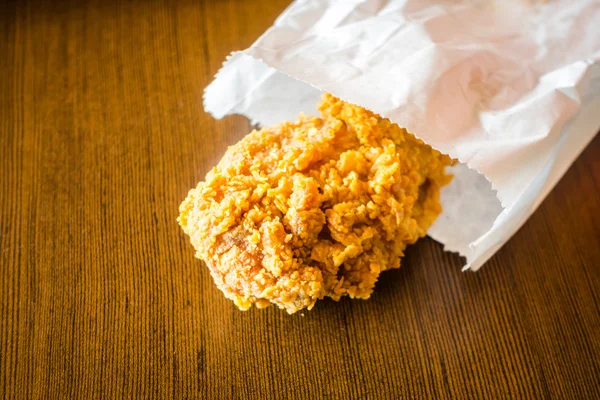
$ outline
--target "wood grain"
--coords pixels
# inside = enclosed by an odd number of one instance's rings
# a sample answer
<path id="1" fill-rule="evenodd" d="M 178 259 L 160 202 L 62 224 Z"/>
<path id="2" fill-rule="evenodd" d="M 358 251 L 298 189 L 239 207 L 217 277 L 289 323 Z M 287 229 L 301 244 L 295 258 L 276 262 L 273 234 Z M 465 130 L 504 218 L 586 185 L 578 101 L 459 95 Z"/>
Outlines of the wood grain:
<path id="1" fill-rule="evenodd" d="M 427 238 L 409 249 L 401 270 L 385 273 L 370 301 L 323 301 L 312 311 L 290 316 L 275 308 L 240 312 L 219 292 L 176 223 L 179 203 L 226 149 L 250 130 L 247 120 L 237 116 L 215 121 L 201 109 L 202 92 L 230 50 L 246 48 L 288 4 L 284 0 L 161 1 L 88 1 L 8 2 L 0 6 L 0 397 L 5 398 L 459 398 L 600 398 L 600 139 L 596 137 L 525 226 L 479 273 L 460 273 L 461 260 Z"/>

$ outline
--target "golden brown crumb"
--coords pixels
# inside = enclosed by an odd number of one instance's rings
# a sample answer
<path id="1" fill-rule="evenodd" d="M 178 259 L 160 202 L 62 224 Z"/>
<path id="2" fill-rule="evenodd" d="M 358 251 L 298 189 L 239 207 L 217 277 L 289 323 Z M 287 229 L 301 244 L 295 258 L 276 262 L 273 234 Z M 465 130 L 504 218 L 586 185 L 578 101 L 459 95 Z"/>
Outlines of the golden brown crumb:
<path id="1" fill-rule="evenodd" d="M 300 116 L 297 122 L 288 122 L 253 132 L 228 149 L 223 158 L 190 193 L 180 207 L 179 223 L 190 237 L 199 257 L 205 261 L 218 287 L 241 309 L 246 310 L 252 305 L 262 308 L 274 303 L 292 313 L 305 308 L 311 309 L 317 300 L 328 296 L 338 301 L 341 296 L 368 299 L 381 272 L 399 266 L 405 247 L 423 236 L 440 212 L 439 189 L 451 179 L 443 170 L 452 160 L 412 136 L 399 126 L 360 107 L 343 102 L 330 95 L 325 95 L 319 107 L 323 118 Z"/>

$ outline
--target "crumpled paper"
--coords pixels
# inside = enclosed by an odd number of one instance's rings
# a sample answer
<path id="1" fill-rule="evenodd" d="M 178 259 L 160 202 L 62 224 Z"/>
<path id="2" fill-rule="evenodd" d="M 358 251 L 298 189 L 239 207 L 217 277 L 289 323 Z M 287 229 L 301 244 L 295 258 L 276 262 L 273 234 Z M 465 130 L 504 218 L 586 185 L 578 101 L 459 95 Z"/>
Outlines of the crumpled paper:
<path id="1" fill-rule="evenodd" d="M 528 218 L 600 128 L 600 0 L 499 1 L 446 0 L 296 0 L 248 50 L 231 54 L 205 93 L 204 108 L 218 119 L 230 113 L 241 114 L 262 125 L 295 119 L 300 112 L 312 114 L 323 90 L 344 100 L 360 105 L 396 122 L 433 147 L 461 161 L 454 169 L 455 180 L 442 191 L 443 213 L 429 231 L 430 236 L 444 244 L 446 250 L 457 252 L 466 257 L 466 269 L 476 270 L 498 250 Z"/>

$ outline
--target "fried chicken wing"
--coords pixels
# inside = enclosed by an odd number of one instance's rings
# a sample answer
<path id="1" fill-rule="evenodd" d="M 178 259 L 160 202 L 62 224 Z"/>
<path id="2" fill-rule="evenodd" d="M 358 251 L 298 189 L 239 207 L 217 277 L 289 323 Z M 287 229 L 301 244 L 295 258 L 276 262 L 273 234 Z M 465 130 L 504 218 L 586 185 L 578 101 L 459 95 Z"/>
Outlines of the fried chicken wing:
<path id="1" fill-rule="evenodd" d="M 179 222 L 197 251 L 196 256 L 205 261 L 217 286 L 244 311 L 253 305 L 262 308 L 273 303 L 291 313 L 306 308 L 311 309 L 317 300 L 328 296 L 338 301 L 342 296 L 368 299 L 381 272 L 400 266 L 400 260 L 407 245 L 422 237 L 441 211 L 438 191 L 452 179 L 443 170 L 452 160 L 428 146 L 397 125 L 371 112 L 326 94 L 319 106 L 321 118 L 300 116 L 297 122 L 289 122 L 252 132 L 227 150 L 224 156 L 181 204 Z"/>

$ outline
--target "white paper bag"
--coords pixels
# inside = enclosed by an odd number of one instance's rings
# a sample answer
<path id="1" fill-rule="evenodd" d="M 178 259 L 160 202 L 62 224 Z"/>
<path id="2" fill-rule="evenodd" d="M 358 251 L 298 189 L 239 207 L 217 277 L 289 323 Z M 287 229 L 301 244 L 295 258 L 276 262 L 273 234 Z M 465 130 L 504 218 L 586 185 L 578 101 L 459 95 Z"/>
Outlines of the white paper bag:
<path id="1" fill-rule="evenodd" d="M 247 50 L 232 54 L 205 93 L 204 108 L 218 119 L 228 114 L 242 114 L 263 125 L 295 119 L 300 112 L 312 114 L 323 90 L 344 100 L 360 105 L 396 122 L 433 147 L 459 160 L 461 164 L 454 168 L 455 180 L 442 191 L 443 212 L 429 231 L 430 236 L 444 244 L 447 250 L 458 252 L 467 258 L 466 268 L 476 270 L 498 250 L 528 218 L 600 128 L 600 0 L 497 1 L 453 0 L 296 0 L 276 21 L 274 25 Z"/>

